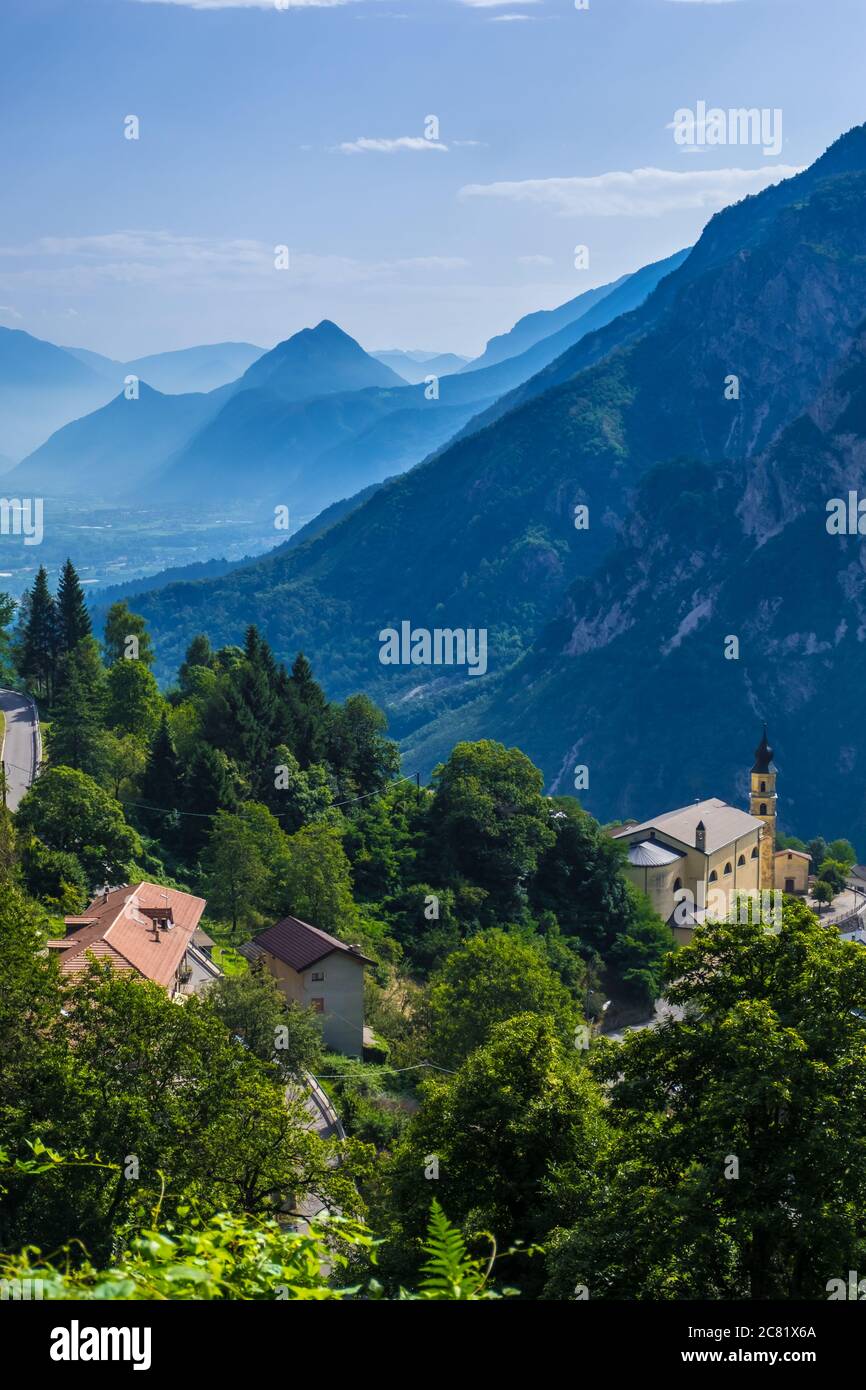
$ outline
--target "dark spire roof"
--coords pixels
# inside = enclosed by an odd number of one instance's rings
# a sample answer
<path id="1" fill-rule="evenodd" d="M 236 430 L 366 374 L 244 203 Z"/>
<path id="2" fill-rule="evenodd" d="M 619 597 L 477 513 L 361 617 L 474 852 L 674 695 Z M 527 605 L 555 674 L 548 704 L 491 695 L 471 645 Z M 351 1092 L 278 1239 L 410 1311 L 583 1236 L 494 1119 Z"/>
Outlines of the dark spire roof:
<path id="1" fill-rule="evenodd" d="M 772 747 L 768 744 L 767 729 L 766 723 L 763 726 L 763 732 L 761 741 L 758 747 L 755 751 L 755 762 L 752 771 L 756 773 L 769 773 L 774 754 Z"/>

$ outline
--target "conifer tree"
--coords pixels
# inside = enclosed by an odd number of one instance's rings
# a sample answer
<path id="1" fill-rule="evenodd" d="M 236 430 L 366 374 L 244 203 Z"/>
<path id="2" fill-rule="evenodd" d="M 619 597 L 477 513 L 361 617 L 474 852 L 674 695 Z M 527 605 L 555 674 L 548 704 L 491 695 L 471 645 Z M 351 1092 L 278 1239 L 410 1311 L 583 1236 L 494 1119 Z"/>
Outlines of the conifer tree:
<path id="1" fill-rule="evenodd" d="M 57 593 L 57 620 L 58 646 L 61 656 L 69 652 L 83 639 L 91 635 L 92 627 L 83 592 L 77 573 L 70 559 L 66 560 L 62 570 Z"/>
<path id="2" fill-rule="evenodd" d="M 47 573 L 44 566 L 40 566 L 31 591 L 25 597 L 24 609 L 25 619 L 18 660 L 19 668 L 23 677 L 29 682 L 36 692 L 50 701 L 55 683 L 57 653 L 56 648 L 57 622 L 56 606 L 48 585 Z"/>
<path id="3" fill-rule="evenodd" d="M 159 726 L 150 746 L 147 762 L 141 784 L 141 800 L 149 805 L 173 811 L 179 808 L 181 799 L 181 775 L 175 746 L 167 713 L 164 709 Z"/>
<path id="4" fill-rule="evenodd" d="M 101 663 L 98 644 L 91 636 L 83 639 L 63 658 L 58 671 L 58 695 L 52 722 L 50 755 L 52 763 L 70 767 L 98 779 L 104 763 L 105 751 L 103 725 L 106 697 L 106 673 Z"/>
<path id="5" fill-rule="evenodd" d="M 200 743 L 196 749 L 183 775 L 182 793 L 184 814 L 181 821 L 181 840 L 185 852 L 192 857 L 197 854 L 209 836 L 212 822 L 210 818 L 220 809 L 232 810 L 236 803 L 235 791 L 228 761 L 224 754 L 207 743 Z"/>
<path id="6" fill-rule="evenodd" d="M 324 693 L 313 677 L 311 666 L 303 652 L 299 652 L 292 667 L 291 677 L 288 682 L 288 700 L 292 723 L 291 744 L 302 769 L 307 770 L 313 763 L 321 761 L 325 741 L 327 701 Z"/>

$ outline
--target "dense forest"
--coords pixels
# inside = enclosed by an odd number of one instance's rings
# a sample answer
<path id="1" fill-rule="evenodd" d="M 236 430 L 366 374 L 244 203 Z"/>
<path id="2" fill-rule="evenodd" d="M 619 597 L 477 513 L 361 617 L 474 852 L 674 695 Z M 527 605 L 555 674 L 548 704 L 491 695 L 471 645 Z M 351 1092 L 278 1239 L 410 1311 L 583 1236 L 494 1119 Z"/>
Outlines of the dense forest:
<path id="1" fill-rule="evenodd" d="M 865 1182 L 852 1158 L 866 1140 L 866 1023 L 866 955 L 822 927 L 804 905 L 786 901 L 783 933 L 771 937 L 753 923 L 708 925 L 673 956 L 669 931 L 622 874 L 622 849 L 573 798 L 544 796 L 542 775 L 521 751 L 489 741 L 457 744 L 424 787 L 402 770 L 382 714 L 363 694 L 329 703 L 303 653 L 286 669 L 252 626 L 242 647 L 215 649 L 196 636 L 170 688 L 158 687 L 147 625 L 122 602 L 112 605 L 98 638 L 71 562 L 53 595 L 42 569 L 16 615 L 7 603 L 0 664 L 38 699 L 47 758 L 16 813 L 0 812 L 0 1246 L 0 1276 L 42 1279 L 53 1297 L 183 1297 L 654 1298 L 821 1297 L 826 1282 L 866 1257 Z M 96 962 L 71 985 L 43 947 L 99 888 L 146 879 L 201 894 L 224 978 L 178 1008 L 162 990 Z M 363 949 L 368 956 L 367 1017 L 376 1041 L 363 1062 L 324 1053 L 315 1016 L 293 1005 L 236 948 L 289 912 Z M 308 1070 L 330 1091 L 349 1137 L 339 1143 L 310 1133 L 301 1095 Z M 623 1018 L 645 1016 L 664 987 L 683 1021 L 610 1041 L 599 1034 L 606 1007 Z M 295 1206 L 313 1193 L 330 1217 L 307 1231 Z"/>

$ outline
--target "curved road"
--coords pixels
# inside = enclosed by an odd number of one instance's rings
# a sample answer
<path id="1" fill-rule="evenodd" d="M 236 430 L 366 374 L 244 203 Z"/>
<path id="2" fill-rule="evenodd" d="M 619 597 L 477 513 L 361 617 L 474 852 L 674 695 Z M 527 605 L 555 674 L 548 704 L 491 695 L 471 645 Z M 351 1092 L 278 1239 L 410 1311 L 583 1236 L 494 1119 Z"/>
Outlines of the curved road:
<path id="1" fill-rule="evenodd" d="M 34 780 L 41 758 L 41 743 L 38 720 L 34 704 L 27 696 L 5 689 L 0 689 L 0 706 L 5 718 L 5 742 L 0 738 L 3 743 L 2 756 L 6 772 L 7 806 L 14 811 Z"/>

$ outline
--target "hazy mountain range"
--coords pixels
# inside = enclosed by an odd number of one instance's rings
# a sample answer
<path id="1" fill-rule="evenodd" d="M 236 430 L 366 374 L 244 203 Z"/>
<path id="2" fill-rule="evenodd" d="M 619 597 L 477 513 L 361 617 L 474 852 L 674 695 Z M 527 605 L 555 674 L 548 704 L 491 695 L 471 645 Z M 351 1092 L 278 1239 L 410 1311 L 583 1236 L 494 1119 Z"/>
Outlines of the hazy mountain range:
<path id="1" fill-rule="evenodd" d="M 528 377 L 511 382 L 457 440 L 374 493 L 316 536 L 213 580 L 169 586 L 136 601 L 156 631 L 161 658 L 172 668 L 196 630 L 237 642 L 247 622 L 258 622 L 283 657 L 303 646 L 335 696 L 361 686 L 385 703 L 407 750 L 407 766 L 427 771 L 459 737 L 492 736 L 521 744 L 543 767 L 551 787 L 568 789 L 576 762 L 590 768 L 586 805 L 603 816 L 649 814 L 704 794 L 741 798 L 758 720 L 768 718 L 779 764 L 782 823 L 803 833 L 866 835 L 866 731 L 854 708 L 866 669 L 866 564 L 860 537 L 827 534 L 826 501 L 863 486 L 866 455 L 866 128 L 858 126 L 803 173 L 715 215 L 698 242 L 640 302 L 582 333 Z M 464 671 L 380 665 L 379 631 L 407 619 L 418 627 L 487 628 L 490 674 L 474 681 Z M 519 357 L 444 379 L 463 383 L 512 367 Z M 579 325 L 629 287 L 628 281 L 587 310 Z M 575 528 L 575 507 L 589 508 L 588 529 Z M 731 635 L 739 640 L 738 660 L 725 659 Z"/>
<path id="2" fill-rule="evenodd" d="M 442 446 L 472 420 L 590 331 L 642 300 L 680 256 L 580 296 L 543 319 L 554 331 L 527 347 L 540 325 L 528 332 L 525 319 L 495 341 L 497 362 L 472 372 L 435 373 L 442 356 L 419 362 L 424 381 L 412 385 L 330 321 L 305 329 L 265 353 L 242 344 L 246 356 L 257 354 L 238 378 L 210 390 L 169 395 L 153 388 L 145 376 L 96 410 L 61 427 L 8 475 L 8 487 L 63 497 L 89 496 L 102 502 L 261 508 L 286 504 L 294 517 L 304 518 L 412 466 Z M 92 353 L 86 362 L 70 359 L 72 368 L 93 372 Z M 184 358 L 189 376 L 190 355 L 174 353 L 161 360 L 164 381 L 167 359 Z M 212 356 L 209 370 L 228 365 L 229 355 Z M 457 356 L 444 360 L 463 366 Z"/>

